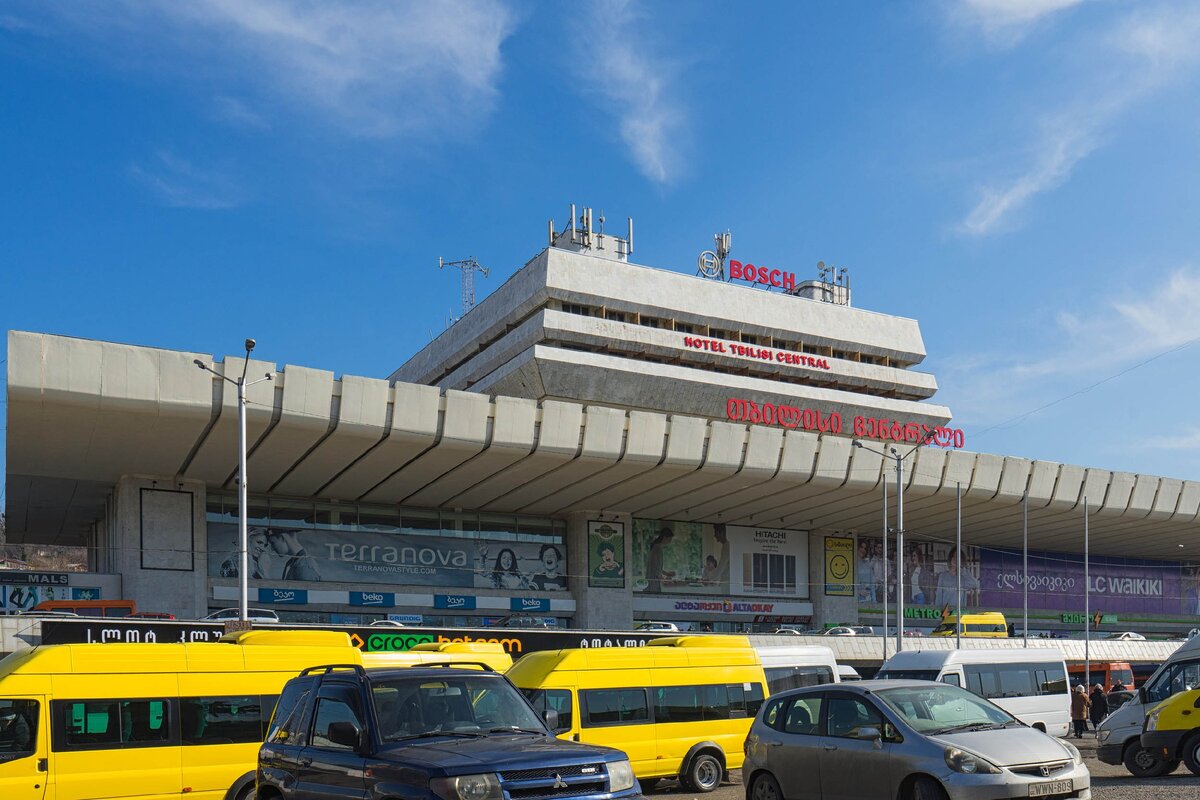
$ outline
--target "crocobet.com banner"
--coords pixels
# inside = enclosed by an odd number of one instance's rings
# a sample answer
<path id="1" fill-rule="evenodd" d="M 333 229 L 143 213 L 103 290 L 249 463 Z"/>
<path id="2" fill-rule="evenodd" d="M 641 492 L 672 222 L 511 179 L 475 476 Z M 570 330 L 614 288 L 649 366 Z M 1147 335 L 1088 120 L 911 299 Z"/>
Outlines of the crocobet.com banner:
<path id="1" fill-rule="evenodd" d="M 633 523 L 633 586 L 635 591 L 649 593 L 773 596 L 808 598 L 808 532 L 690 522 L 635 519 Z"/>
<path id="2" fill-rule="evenodd" d="M 1089 559 L 1087 583 L 1085 585 L 1083 556 L 1075 554 L 1030 552 L 1028 573 L 1029 603 L 1031 608 L 1058 611 L 1083 611 L 1085 592 L 1088 596 L 1088 606 L 1092 611 L 1172 615 L 1183 614 L 1200 615 L 1200 566 L 1171 562 L 1094 556 Z M 982 565 L 982 603 L 988 607 L 1019 608 L 1023 603 L 1023 555 L 1020 550 L 991 549 L 984 551 Z"/>
<path id="3" fill-rule="evenodd" d="M 528 542 L 497 541 L 386 532 L 252 527 L 247 538 L 250 579 L 362 583 L 548 591 L 566 591 L 567 562 L 562 545 Z M 210 523 L 208 527 L 210 577 L 238 577 L 237 525 Z"/>

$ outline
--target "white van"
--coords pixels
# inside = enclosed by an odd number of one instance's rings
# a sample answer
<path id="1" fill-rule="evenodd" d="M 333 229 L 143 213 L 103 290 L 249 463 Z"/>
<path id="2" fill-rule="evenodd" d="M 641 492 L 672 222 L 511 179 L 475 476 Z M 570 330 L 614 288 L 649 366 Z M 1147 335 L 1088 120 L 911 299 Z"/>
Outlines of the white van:
<path id="1" fill-rule="evenodd" d="M 907 679 L 939 681 L 963 687 L 1001 707 L 1028 725 L 1054 736 L 1066 736 L 1070 726 L 1070 698 L 1065 661 L 1060 650 L 1051 648 L 1009 649 L 978 648 L 929 651 L 903 651 L 892 656 L 883 665 L 875 677 L 879 679 Z"/>
<path id="2" fill-rule="evenodd" d="M 1146 713 L 1158 703 L 1178 693 L 1200 687 L 1200 636 L 1194 636 L 1175 651 L 1165 663 L 1151 675 L 1128 702 L 1108 715 L 1101 724 L 1097 733 L 1098 742 L 1097 759 L 1108 764 L 1124 764 L 1129 771 L 1139 777 L 1157 777 L 1174 771 L 1179 762 L 1167 761 L 1140 746 L 1140 738 Z"/>
<path id="3" fill-rule="evenodd" d="M 769 693 L 773 694 L 788 689 L 839 682 L 839 668 L 831 648 L 823 646 L 761 644 L 752 637 L 752 643 L 764 667 Z"/>

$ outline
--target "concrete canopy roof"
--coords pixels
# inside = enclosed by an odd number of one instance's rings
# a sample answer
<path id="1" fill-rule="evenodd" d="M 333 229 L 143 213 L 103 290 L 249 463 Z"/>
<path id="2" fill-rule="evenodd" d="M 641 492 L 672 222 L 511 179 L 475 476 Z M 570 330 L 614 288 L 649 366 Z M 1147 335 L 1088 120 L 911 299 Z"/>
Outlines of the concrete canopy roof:
<path id="1" fill-rule="evenodd" d="M 850 438 L 655 412 L 482 395 L 331 373 L 288 365 L 249 391 L 250 492 L 307 498 L 550 515 L 579 511 L 622 511 L 641 517 L 720 522 L 878 535 L 882 480 L 894 481 L 894 463 L 867 449 L 853 448 Z M 7 511 L 10 540 L 82 545 L 90 523 L 102 515 L 106 491 L 124 474 L 197 479 L 214 488 L 233 488 L 237 457 L 235 389 L 193 366 L 194 357 L 212 363 L 212 356 L 11 331 L 8 340 Z M 1195 559 L 1200 483 L 989 454 L 925 447 L 906 460 L 905 529 L 912 537 L 954 540 L 956 485 L 962 488 L 964 542 L 1020 547 L 1022 494 L 1028 490 L 1031 548 L 1070 551 L 1082 550 L 1084 497 L 1088 500 L 1092 552 L 1118 556 Z M 216 369 L 240 374 L 242 359 L 228 356 Z M 278 370 L 275 364 L 252 360 L 249 375 Z"/>

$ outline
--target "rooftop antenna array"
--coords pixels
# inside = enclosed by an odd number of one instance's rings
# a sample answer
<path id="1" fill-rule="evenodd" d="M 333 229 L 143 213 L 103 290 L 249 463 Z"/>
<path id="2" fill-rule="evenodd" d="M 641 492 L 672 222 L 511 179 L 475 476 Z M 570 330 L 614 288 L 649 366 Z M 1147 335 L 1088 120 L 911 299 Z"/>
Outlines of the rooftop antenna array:
<path id="1" fill-rule="evenodd" d="M 461 269 L 461 289 L 462 295 L 461 299 L 462 305 L 460 319 L 468 313 L 475 304 L 474 279 L 474 273 L 479 272 L 486 278 L 489 274 L 489 270 L 478 263 L 473 256 L 469 258 L 456 261 L 445 261 L 439 256 L 439 270 L 448 267 Z M 451 322 L 455 321 L 451 317 Z"/>
<path id="2" fill-rule="evenodd" d="M 731 233 L 729 230 L 714 235 L 715 250 L 705 250 L 698 257 L 698 270 L 697 274 L 707 278 L 725 280 L 725 266 L 728 256 L 731 251 Z"/>
<path id="3" fill-rule="evenodd" d="M 563 248 L 625 262 L 633 251 L 633 222 L 632 217 L 627 218 L 627 231 L 625 240 L 611 234 L 605 234 L 604 226 L 606 220 L 602 210 L 596 218 L 591 207 L 585 207 L 580 209 L 573 203 L 569 205 L 568 223 L 561 232 L 556 231 L 554 219 L 548 220 L 548 242 L 551 247 Z M 594 225 L 594 220 L 599 222 L 598 230 Z"/>
<path id="4" fill-rule="evenodd" d="M 837 268 L 832 265 L 827 265 L 822 261 L 817 261 L 817 269 L 820 282 L 824 285 L 821 299 L 826 302 L 850 306 L 850 282 L 848 268 Z"/>

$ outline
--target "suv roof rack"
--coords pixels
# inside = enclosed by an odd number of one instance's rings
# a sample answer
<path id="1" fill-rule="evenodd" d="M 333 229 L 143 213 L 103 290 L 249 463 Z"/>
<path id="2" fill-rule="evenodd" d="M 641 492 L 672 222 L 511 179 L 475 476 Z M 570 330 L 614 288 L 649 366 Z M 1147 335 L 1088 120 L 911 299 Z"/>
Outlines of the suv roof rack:
<path id="1" fill-rule="evenodd" d="M 302 677 L 318 673 L 323 674 L 327 674 L 335 670 L 352 670 L 361 677 L 365 677 L 366 671 L 361 665 L 355 664 L 330 664 L 325 665 L 309 667 L 302 670 L 298 677 Z"/>
<path id="2" fill-rule="evenodd" d="M 407 666 L 410 668 L 424 668 L 428 667 L 443 668 L 448 668 L 464 666 L 469 666 L 478 667 L 484 671 L 494 673 L 495 671 L 491 666 L 486 663 L 479 661 L 447 661 L 443 662 L 437 662 L 415 663 Z"/>

